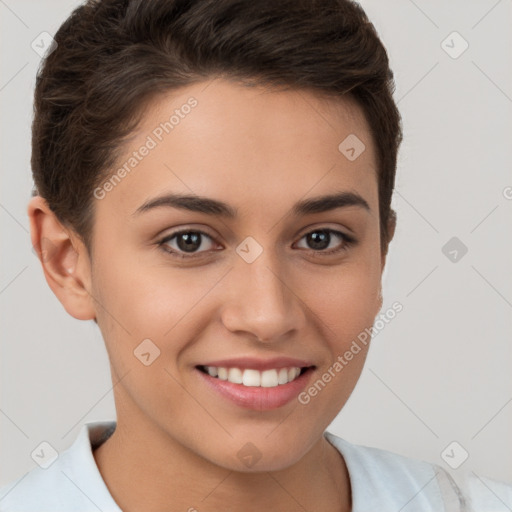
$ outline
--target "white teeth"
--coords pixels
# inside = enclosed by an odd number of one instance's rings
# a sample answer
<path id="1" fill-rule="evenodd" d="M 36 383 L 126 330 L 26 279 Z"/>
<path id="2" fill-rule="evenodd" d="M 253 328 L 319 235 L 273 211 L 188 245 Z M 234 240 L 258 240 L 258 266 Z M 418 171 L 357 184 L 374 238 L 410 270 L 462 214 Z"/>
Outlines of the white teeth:
<path id="1" fill-rule="evenodd" d="M 243 378 L 242 382 L 244 386 L 257 387 L 259 387 L 261 382 L 261 373 L 257 370 L 250 369 L 246 369 L 243 373 Z"/>
<path id="2" fill-rule="evenodd" d="M 288 369 L 288 380 L 289 382 L 293 380 L 298 376 L 300 372 L 300 368 L 293 367 Z"/>
<path id="3" fill-rule="evenodd" d="M 243 382 L 243 376 L 242 371 L 238 368 L 230 368 L 228 371 L 228 378 L 227 380 L 233 383 L 240 384 Z"/>
<path id="4" fill-rule="evenodd" d="M 286 384 L 288 381 L 288 371 L 286 368 L 282 368 L 279 370 L 278 377 L 278 384 Z"/>
<path id="5" fill-rule="evenodd" d="M 246 369 L 206 366 L 204 368 L 209 375 L 232 383 L 239 384 L 250 387 L 274 387 L 288 383 L 294 380 L 299 376 L 301 369 L 297 367 L 275 369 L 265 370 L 261 372 L 254 369 Z"/>
<path id="6" fill-rule="evenodd" d="M 278 377 L 277 370 L 273 369 L 269 370 L 266 370 L 261 373 L 261 386 L 264 387 L 276 387 L 278 384 Z"/>

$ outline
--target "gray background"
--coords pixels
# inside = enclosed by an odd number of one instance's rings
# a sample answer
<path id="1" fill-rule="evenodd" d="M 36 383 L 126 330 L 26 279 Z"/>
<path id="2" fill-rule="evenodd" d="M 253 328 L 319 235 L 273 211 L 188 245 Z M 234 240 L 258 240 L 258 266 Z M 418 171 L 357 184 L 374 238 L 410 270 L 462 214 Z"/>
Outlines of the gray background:
<path id="1" fill-rule="evenodd" d="M 509 169 L 512 161 L 512 58 L 511 1 L 365 0 L 362 4 L 387 47 L 397 82 L 396 97 L 403 117 L 405 138 L 401 149 L 394 202 L 399 221 L 384 277 L 384 311 L 397 300 L 405 309 L 375 337 L 365 370 L 351 399 L 329 430 L 351 441 L 438 463 L 450 470 L 440 454 L 454 440 L 470 454 L 454 475 L 470 470 L 499 480 L 512 481 L 511 449 L 512 409 L 511 335 L 512 331 L 512 241 L 512 175 Z M 30 44 L 43 31 L 53 34 L 78 2 L 0 0 L 2 62 L 0 79 L 1 159 L 0 221 L 1 225 L 0 306 L 1 323 L 0 486 L 36 466 L 29 453 L 44 439 L 60 451 L 71 445 L 84 422 L 114 418 L 114 406 L 107 357 L 99 330 L 93 322 L 80 322 L 69 316 L 48 287 L 30 243 L 26 207 L 32 186 L 30 170 L 30 130 L 33 88 L 39 59 Z M 470 45 L 456 60 L 446 53 L 440 43 L 456 30 Z M 455 263 L 443 254 L 442 247 L 454 236 L 467 246 L 468 252 Z M 461 48 L 460 40 L 447 39 L 454 52 Z"/>

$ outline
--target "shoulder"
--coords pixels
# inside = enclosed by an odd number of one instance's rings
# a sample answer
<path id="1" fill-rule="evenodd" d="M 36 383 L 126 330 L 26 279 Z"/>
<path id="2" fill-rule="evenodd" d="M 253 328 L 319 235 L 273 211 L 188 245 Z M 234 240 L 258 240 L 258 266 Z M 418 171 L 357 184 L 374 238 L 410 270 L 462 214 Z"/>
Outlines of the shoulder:
<path id="1" fill-rule="evenodd" d="M 24 475 L 9 483 L 0 488 L 0 512 L 19 512 L 22 510 L 40 510 L 41 506 L 49 505 L 53 506 L 58 504 L 58 496 L 53 496 L 51 504 L 46 503 L 48 496 L 50 490 L 61 489 L 67 484 L 63 479 L 64 473 L 59 474 L 55 469 L 44 470 L 37 466 Z"/>
<path id="2" fill-rule="evenodd" d="M 366 512 L 372 510 L 394 510 L 422 512 L 456 511 L 465 512 L 495 512 L 512 510 L 512 486 L 487 479 L 478 477 L 473 473 L 462 476 L 455 481 L 449 473 L 438 465 L 402 456 L 385 450 L 353 444 L 326 431 L 325 436 L 338 450 L 345 460 L 351 481 L 353 505 L 353 512 Z M 501 499 L 501 503 L 494 494 L 485 489 L 484 483 L 494 489 Z"/>
<path id="3" fill-rule="evenodd" d="M 91 445 L 110 434 L 116 423 L 110 422 L 97 422 L 83 425 L 79 435 L 72 445 L 67 449 L 61 452 L 53 462 L 45 468 L 36 466 L 27 473 L 8 484 L 0 487 L 0 512 L 83 512 L 91 510 L 97 511 L 98 507 L 105 512 L 120 512 L 113 502 L 97 468 L 92 452 Z"/>
<path id="4" fill-rule="evenodd" d="M 352 444 L 326 431 L 326 437 L 340 452 L 345 460 L 351 481 L 353 506 L 354 512 L 366 512 L 372 510 L 389 510 L 437 512 L 444 510 L 443 499 L 438 481 L 438 474 L 444 477 L 443 470 L 429 463 L 408 458 L 385 450 Z"/>
<path id="5" fill-rule="evenodd" d="M 469 505 L 468 511 L 473 512 L 510 512 L 512 509 L 512 485 L 507 483 L 498 481 L 487 477 L 478 475 L 474 472 L 466 473 L 458 479 L 461 490 Z"/>
<path id="6" fill-rule="evenodd" d="M 74 483 L 73 478 L 74 469 L 71 465 L 65 452 L 47 469 L 36 467 L 14 481 L 0 488 L 0 512 L 12 512 L 48 510 L 64 510 L 64 506 L 68 505 L 70 501 L 77 507 L 83 507 L 83 496 Z M 82 510 L 79 508 L 72 508 L 71 511 Z"/>

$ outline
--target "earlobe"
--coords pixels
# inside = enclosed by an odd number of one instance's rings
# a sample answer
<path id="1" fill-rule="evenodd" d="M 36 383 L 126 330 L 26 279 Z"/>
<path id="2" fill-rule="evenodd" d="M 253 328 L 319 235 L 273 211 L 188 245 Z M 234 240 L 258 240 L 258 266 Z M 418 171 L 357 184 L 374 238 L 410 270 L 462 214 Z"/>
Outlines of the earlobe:
<path id="1" fill-rule="evenodd" d="M 29 216 L 31 240 L 34 250 L 40 259 L 44 274 L 49 286 L 70 315 L 81 320 L 90 320 L 96 317 L 93 298 L 90 293 L 90 264 L 86 248 L 77 236 L 69 230 L 64 228 L 48 205 L 45 199 L 40 196 L 35 196 L 30 200 L 27 211 Z"/>

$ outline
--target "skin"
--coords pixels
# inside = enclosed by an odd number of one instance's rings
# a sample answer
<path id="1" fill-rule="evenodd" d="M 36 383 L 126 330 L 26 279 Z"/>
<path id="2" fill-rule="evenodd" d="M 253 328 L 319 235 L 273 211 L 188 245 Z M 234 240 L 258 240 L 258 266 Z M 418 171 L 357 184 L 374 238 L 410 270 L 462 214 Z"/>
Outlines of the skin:
<path id="1" fill-rule="evenodd" d="M 295 400 L 272 411 L 245 410 L 206 388 L 195 368 L 198 363 L 237 356 L 270 357 L 287 356 L 312 360 L 316 368 L 309 382 L 313 383 L 347 350 L 358 334 L 371 326 L 383 303 L 380 294 L 386 251 L 380 245 L 375 147 L 362 111 L 352 99 L 331 100 L 305 90 L 278 91 L 260 87 L 248 88 L 221 78 L 190 86 L 154 100 L 125 150 L 127 155 L 140 147 L 155 128 L 193 95 L 199 103 L 103 200 L 96 199 L 92 259 L 75 233 L 58 222 L 42 197 L 34 197 L 28 206 L 32 243 L 36 248 L 47 238 L 53 245 L 52 257 L 41 260 L 47 282 L 68 313 L 79 320 L 96 319 L 109 353 L 118 423 L 114 435 L 94 452 L 95 461 L 114 499 L 124 511 L 225 510 L 227 502 L 234 510 L 295 510 L 350 511 L 351 503 L 349 477 L 342 457 L 322 434 L 344 405 L 359 378 L 366 355 L 365 348 L 305 406 Z M 221 200 L 239 210 L 235 220 L 166 206 L 133 216 L 140 204 L 165 192 L 195 194 Z M 293 216 L 291 207 L 299 200 L 325 195 L 335 191 L 354 191 L 367 201 L 370 211 L 355 205 L 303 216 Z M 158 243 L 166 236 L 184 227 L 208 232 L 193 259 L 172 258 Z M 321 255 L 304 235 L 326 227 L 352 235 L 358 242 L 333 255 Z M 356 134 L 367 148 L 355 161 L 349 161 L 337 147 L 350 134 Z M 160 349 L 160 356 L 148 367 L 135 357 L 133 351 L 147 337 Z M 249 265 L 234 249 L 249 235 L 264 248 L 260 256 Z M 250 468 L 236 456 L 248 441 L 255 446 L 262 458 Z M 345 241 L 333 235 L 328 249 L 342 247 Z M 176 238 L 165 247 L 180 251 Z"/>

